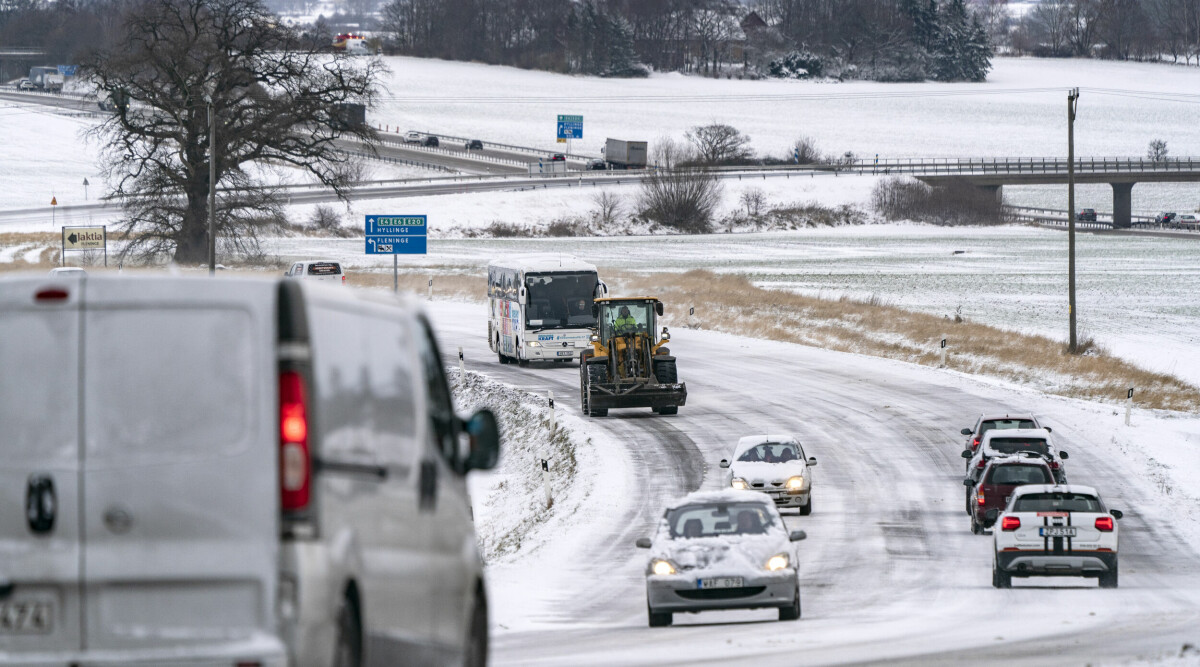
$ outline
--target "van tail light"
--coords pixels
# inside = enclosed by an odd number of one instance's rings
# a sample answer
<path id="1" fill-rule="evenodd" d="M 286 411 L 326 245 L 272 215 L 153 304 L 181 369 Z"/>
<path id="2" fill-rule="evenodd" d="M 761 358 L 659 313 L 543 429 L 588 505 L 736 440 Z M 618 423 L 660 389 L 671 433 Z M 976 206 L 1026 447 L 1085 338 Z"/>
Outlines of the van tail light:
<path id="1" fill-rule="evenodd" d="M 279 378 L 280 424 L 280 472 L 281 506 L 284 513 L 306 510 L 310 504 L 312 472 L 308 433 L 308 410 L 303 378 L 298 371 L 282 371 Z"/>
<path id="2" fill-rule="evenodd" d="M 977 464 L 977 468 L 981 469 L 985 467 L 986 463 L 985 460 L 981 459 Z"/>
<path id="3" fill-rule="evenodd" d="M 1020 527 L 1021 523 L 1019 517 L 1009 516 L 1004 516 L 1001 521 L 1001 527 L 1002 531 L 1015 531 Z"/>
<path id="4" fill-rule="evenodd" d="M 342 274 L 341 281 L 344 285 L 346 281 L 346 276 Z"/>
<path id="5" fill-rule="evenodd" d="M 38 291 L 35 295 L 35 301 L 40 302 L 63 301 L 69 299 L 69 294 L 66 290 L 57 288 L 45 288 Z"/>
<path id="6" fill-rule="evenodd" d="M 1096 529 L 1102 532 L 1112 532 L 1114 528 L 1114 521 L 1112 517 L 1108 516 L 1096 517 L 1095 524 Z"/>
<path id="7" fill-rule="evenodd" d="M 980 490 L 977 495 L 977 502 L 980 507 L 985 506 L 985 494 L 983 490 Z"/>

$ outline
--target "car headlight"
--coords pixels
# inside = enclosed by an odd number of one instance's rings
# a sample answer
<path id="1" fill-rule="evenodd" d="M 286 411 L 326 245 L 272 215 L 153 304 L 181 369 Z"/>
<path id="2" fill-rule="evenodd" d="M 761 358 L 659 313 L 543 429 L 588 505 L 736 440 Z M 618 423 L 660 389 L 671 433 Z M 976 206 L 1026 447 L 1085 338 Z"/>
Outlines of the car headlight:
<path id="1" fill-rule="evenodd" d="M 748 488 L 748 484 L 744 479 L 740 478 L 733 478 L 731 485 L 733 489 L 743 490 Z"/>
<path id="2" fill-rule="evenodd" d="M 672 575 L 677 573 L 677 569 L 675 568 L 674 564 L 667 560 L 661 559 L 652 560 L 651 569 L 652 573 L 656 575 Z"/>
<path id="3" fill-rule="evenodd" d="M 804 480 L 802 476 L 795 476 L 788 479 L 786 483 L 786 488 L 790 491 L 799 492 L 803 487 Z"/>
<path id="4" fill-rule="evenodd" d="M 530 341 L 526 344 L 531 347 L 541 347 L 541 343 L 537 341 Z"/>
<path id="5" fill-rule="evenodd" d="M 781 553 L 773 556 L 766 562 L 766 569 L 770 571 L 778 571 L 788 568 L 790 563 L 788 555 L 785 553 Z"/>

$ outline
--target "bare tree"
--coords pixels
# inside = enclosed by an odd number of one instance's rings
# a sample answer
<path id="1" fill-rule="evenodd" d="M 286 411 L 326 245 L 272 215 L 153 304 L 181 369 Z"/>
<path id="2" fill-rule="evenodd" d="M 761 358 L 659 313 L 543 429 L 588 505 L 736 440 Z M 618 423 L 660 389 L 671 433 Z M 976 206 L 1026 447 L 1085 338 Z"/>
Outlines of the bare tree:
<path id="1" fill-rule="evenodd" d="M 814 164 L 822 161 L 822 157 L 814 139 L 808 136 L 799 136 L 792 145 L 792 153 L 788 158 L 795 161 L 798 164 Z"/>
<path id="2" fill-rule="evenodd" d="M 1050 55 L 1059 55 L 1065 53 L 1071 30 L 1071 13 L 1069 0 L 1044 0 L 1033 8 L 1027 20 L 1034 40 L 1050 50 Z"/>
<path id="3" fill-rule="evenodd" d="M 761 188 L 751 187 L 744 191 L 739 198 L 741 205 L 745 207 L 747 216 L 753 218 L 759 216 L 766 202 L 766 197 L 764 192 Z"/>
<path id="4" fill-rule="evenodd" d="M 602 227 L 607 228 L 615 224 L 622 212 L 623 206 L 621 197 L 615 191 L 604 189 L 591 196 L 594 206 L 593 219 Z"/>
<path id="5" fill-rule="evenodd" d="M 1161 162 L 1166 161 L 1169 153 L 1166 141 L 1159 139 L 1155 139 L 1148 144 L 1147 158 L 1155 162 Z"/>
<path id="6" fill-rule="evenodd" d="M 695 158 L 700 162 L 707 165 L 744 164 L 752 159 L 753 154 L 748 145 L 751 139 L 732 126 L 715 122 L 708 125 L 694 127 L 685 134 L 694 147 L 696 154 Z"/>
<path id="7" fill-rule="evenodd" d="M 126 6 L 118 39 L 108 47 L 91 53 L 84 61 L 85 70 L 101 89 L 119 102 L 115 111 L 96 131 L 105 143 L 106 162 L 116 193 L 128 201 L 123 230 L 130 243 L 125 251 L 172 256 L 179 262 L 200 262 L 207 256 L 210 144 L 208 106 L 216 116 L 216 180 L 219 189 L 217 234 L 228 245 L 248 253 L 256 252 L 255 223 L 278 216 L 279 201 L 269 189 L 257 188 L 252 165 L 279 164 L 303 169 L 343 198 L 356 174 L 353 158 L 339 151 L 338 141 L 345 136 L 372 142 L 376 134 L 365 124 L 347 123 L 344 103 L 370 104 L 375 94 L 374 79 L 382 66 L 378 60 L 325 53 L 319 46 L 303 43 L 295 32 L 282 24 L 257 0 L 142 0 Z"/>
<path id="8" fill-rule="evenodd" d="M 657 166 L 642 182 L 639 202 L 645 217 L 664 226 L 691 233 L 705 233 L 711 230 L 712 219 L 721 197 L 722 185 L 713 173 L 698 165 L 696 158 L 687 148 L 667 137 L 656 143 L 654 161 Z"/>

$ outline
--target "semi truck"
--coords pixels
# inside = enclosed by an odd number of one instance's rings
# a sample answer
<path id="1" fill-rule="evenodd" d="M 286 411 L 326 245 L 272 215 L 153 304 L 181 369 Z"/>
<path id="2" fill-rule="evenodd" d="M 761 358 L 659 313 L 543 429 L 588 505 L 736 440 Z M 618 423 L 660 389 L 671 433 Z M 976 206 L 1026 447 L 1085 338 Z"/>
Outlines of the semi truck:
<path id="1" fill-rule="evenodd" d="M 29 80 L 35 88 L 48 91 L 55 91 L 63 89 L 64 77 L 59 71 L 57 67 L 45 66 L 35 66 L 30 69 Z"/>
<path id="2" fill-rule="evenodd" d="M 612 168 L 621 169 L 645 168 L 647 164 L 647 141 L 630 141 L 608 138 L 604 148 L 605 160 Z"/>

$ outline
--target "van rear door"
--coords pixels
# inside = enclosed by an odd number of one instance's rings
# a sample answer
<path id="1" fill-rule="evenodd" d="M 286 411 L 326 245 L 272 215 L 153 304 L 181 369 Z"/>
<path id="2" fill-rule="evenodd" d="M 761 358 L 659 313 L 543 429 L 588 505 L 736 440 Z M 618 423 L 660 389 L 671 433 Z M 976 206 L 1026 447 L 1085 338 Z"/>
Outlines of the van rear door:
<path id="1" fill-rule="evenodd" d="M 71 278 L 5 280 L 0 285 L 0 653 L 17 659 L 30 652 L 77 651 L 81 645 L 81 624 L 79 492 L 79 402 L 80 305 L 84 282 Z"/>
<path id="2" fill-rule="evenodd" d="M 86 647 L 90 650 L 118 650 L 230 656 L 230 661 L 283 650 L 273 633 L 279 526 L 274 344 L 274 285 L 268 282 L 169 280 L 94 279 L 90 283 L 83 319 L 85 331 L 82 395 L 85 423 L 83 458 L 85 551 L 84 574 Z"/>

